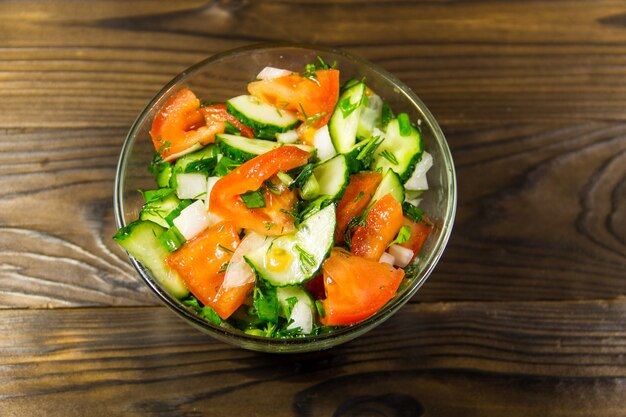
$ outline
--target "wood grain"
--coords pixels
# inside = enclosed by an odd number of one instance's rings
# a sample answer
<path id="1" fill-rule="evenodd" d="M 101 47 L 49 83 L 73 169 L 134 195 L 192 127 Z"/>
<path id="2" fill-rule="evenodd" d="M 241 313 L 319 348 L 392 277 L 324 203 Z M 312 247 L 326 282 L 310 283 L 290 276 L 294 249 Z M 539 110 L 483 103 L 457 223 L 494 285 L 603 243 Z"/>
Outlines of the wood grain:
<path id="1" fill-rule="evenodd" d="M 623 380 L 626 376 L 626 302 L 621 302 L 443 303 L 407 306 L 389 321 L 359 339 L 332 350 L 317 353 L 281 356 L 247 352 L 215 341 L 191 328 L 162 307 L 0 311 L 0 407 L 6 415 L 98 415 L 105 406 L 108 415 L 230 415 L 254 408 L 256 415 L 301 416 L 341 414 L 334 415 L 360 415 L 357 410 L 382 409 L 386 415 L 488 416 L 577 415 L 613 416 L 626 405 Z M 425 414 L 402 414 L 400 407 L 425 410 Z"/>

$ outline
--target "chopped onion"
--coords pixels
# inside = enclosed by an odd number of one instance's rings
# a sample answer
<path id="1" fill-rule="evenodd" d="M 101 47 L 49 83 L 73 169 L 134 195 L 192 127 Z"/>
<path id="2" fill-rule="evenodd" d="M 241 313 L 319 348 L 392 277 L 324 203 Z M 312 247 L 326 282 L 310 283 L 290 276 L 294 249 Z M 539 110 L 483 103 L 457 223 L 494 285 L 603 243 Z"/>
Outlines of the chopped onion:
<path id="1" fill-rule="evenodd" d="M 329 159 L 336 155 L 337 153 L 332 143 L 328 127 L 328 125 L 326 125 L 316 131 L 314 136 L 313 143 L 314 146 L 317 150 L 318 158 L 322 161 Z"/>
<path id="2" fill-rule="evenodd" d="M 380 258 L 379 262 L 382 263 L 386 263 L 393 266 L 395 262 L 395 257 L 387 252 L 384 252 Z"/>
<path id="3" fill-rule="evenodd" d="M 311 333 L 313 325 L 313 315 L 311 307 L 303 301 L 300 300 L 293 306 L 289 320 L 290 319 L 291 323 L 287 327 L 287 329 L 291 329 L 300 328 L 302 334 L 307 334 Z"/>
<path id="4" fill-rule="evenodd" d="M 260 80 L 269 80 L 273 79 L 292 74 L 294 72 L 287 70 L 268 66 L 262 69 L 259 73 L 256 78 Z"/>
<path id="5" fill-rule="evenodd" d="M 209 177 L 207 180 L 206 195 L 205 200 L 206 198 L 206 206 L 207 212 L 209 209 L 210 197 L 212 189 L 216 183 L 220 178 L 221 177 Z"/>
<path id="6" fill-rule="evenodd" d="M 234 252 L 228 264 L 222 286 L 226 289 L 231 288 L 238 287 L 255 281 L 255 273 L 243 258 L 251 251 L 264 244 L 266 237 L 251 231 L 244 238 Z"/>
<path id="7" fill-rule="evenodd" d="M 398 266 L 402 268 L 406 267 L 411 261 L 414 255 L 413 250 L 407 248 L 396 244 L 389 247 L 389 252 L 395 259 L 394 265 Z"/>
<path id="8" fill-rule="evenodd" d="M 177 227 L 180 232 L 188 241 L 203 231 L 207 228 L 220 221 L 219 217 L 211 213 L 207 212 L 204 202 L 198 200 L 193 203 L 182 210 L 180 214 L 173 220 L 173 224 Z"/>
<path id="9" fill-rule="evenodd" d="M 276 136 L 277 141 L 282 143 L 289 144 L 296 142 L 299 137 L 297 131 L 293 129 L 283 133 L 277 133 Z"/>
<path id="10" fill-rule="evenodd" d="M 176 192 L 179 199 L 205 199 L 207 190 L 207 177 L 200 173 L 180 173 L 176 175 L 177 188 Z"/>
<path id="11" fill-rule="evenodd" d="M 407 190 L 428 190 L 429 187 L 426 175 L 427 171 L 433 166 L 433 160 L 432 155 L 425 151 L 424 150 L 421 160 L 417 163 L 415 168 L 411 176 L 404 185 Z"/>

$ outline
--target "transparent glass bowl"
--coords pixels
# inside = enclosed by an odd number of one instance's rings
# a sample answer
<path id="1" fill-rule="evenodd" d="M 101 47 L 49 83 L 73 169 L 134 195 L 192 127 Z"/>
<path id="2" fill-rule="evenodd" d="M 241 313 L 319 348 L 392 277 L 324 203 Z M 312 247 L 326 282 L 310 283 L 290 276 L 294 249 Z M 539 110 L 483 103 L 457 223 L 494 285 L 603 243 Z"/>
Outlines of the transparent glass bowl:
<path id="1" fill-rule="evenodd" d="M 446 140 L 437 122 L 425 105 L 407 86 L 391 74 L 369 62 L 340 50 L 307 45 L 285 44 L 262 44 L 237 49 L 214 55 L 182 72 L 166 85 L 150 102 L 136 119 L 123 145 L 116 174 L 114 204 L 117 227 L 122 227 L 138 218 L 143 201 L 137 190 L 157 188 L 148 167 L 154 152 L 149 132 L 153 118 L 171 95 L 183 87 L 188 87 L 201 99 L 222 102 L 232 97 L 245 93 L 247 83 L 254 79 L 257 73 L 266 66 L 302 71 L 307 63 L 314 62 L 319 55 L 328 63 L 336 62 L 341 74 L 341 83 L 351 78 L 362 79 L 391 106 L 395 113 L 407 112 L 413 121 L 420 120 L 425 149 L 434 157 L 434 165 L 428 173 L 430 188 L 419 205 L 436 225 L 422 250 L 412 274 L 407 274 L 406 282 L 392 300 L 373 316 L 357 324 L 324 335 L 286 339 L 272 339 L 249 335 L 237 330 L 218 326 L 205 321 L 169 294 L 140 263 L 131 257 L 131 262 L 150 289 L 175 313 L 191 325 L 216 339 L 251 350 L 270 352 L 300 352 L 322 350 L 350 340 L 372 329 L 390 317 L 413 296 L 430 275 L 442 254 L 451 232 L 456 208 L 456 180 L 453 162 Z"/>

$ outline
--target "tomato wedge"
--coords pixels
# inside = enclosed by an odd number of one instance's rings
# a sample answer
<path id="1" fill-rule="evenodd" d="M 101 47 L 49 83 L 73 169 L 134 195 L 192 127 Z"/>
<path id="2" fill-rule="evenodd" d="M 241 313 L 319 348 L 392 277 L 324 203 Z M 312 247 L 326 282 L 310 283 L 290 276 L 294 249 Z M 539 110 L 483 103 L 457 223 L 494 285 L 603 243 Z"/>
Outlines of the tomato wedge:
<path id="1" fill-rule="evenodd" d="M 379 262 L 352 255 L 344 250 L 335 248 L 328 259 L 323 263 L 324 285 L 326 298 L 321 301 L 326 315 L 319 320 L 325 325 L 350 325 L 363 320 L 373 315 L 394 296 L 404 276 L 404 271 Z"/>
<path id="2" fill-rule="evenodd" d="M 200 110 L 204 117 L 207 126 L 215 124 L 220 124 L 223 126 L 221 132 L 217 133 L 224 133 L 226 126 L 226 120 L 239 130 L 242 136 L 249 138 L 254 138 L 254 131 L 249 127 L 243 124 L 234 116 L 227 112 L 226 104 L 222 103 L 201 107 Z"/>
<path id="3" fill-rule="evenodd" d="M 413 259 L 420 253 L 424 243 L 433 229 L 433 226 L 430 221 L 424 218 L 420 222 L 415 222 L 405 217 L 403 223 L 411 228 L 411 235 L 408 241 L 400 245 L 413 250 L 414 254 Z"/>
<path id="4" fill-rule="evenodd" d="M 205 118 L 200 109 L 200 101 L 191 90 L 184 88 L 172 95 L 155 117 L 151 127 L 150 133 L 155 149 L 160 153 L 164 160 L 168 161 L 214 141 L 215 134 L 224 131 L 225 126 L 224 122 L 207 124 Z"/>
<path id="5" fill-rule="evenodd" d="M 356 226 L 352 232 L 351 251 L 353 254 L 361 256 L 368 259 L 378 261 L 388 246 L 393 240 L 404 223 L 402 208 L 401 204 L 390 194 L 386 194 L 373 205 L 367 214 L 365 221 L 365 226 Z"/>
<path id="6" fill-rule="evenodd" d="M 306 164 L 311 154 L 294 146 L 283 146 L 260 155 L 244 163 L 216 182 L 212 190 L 209 203 L 210 211 L 223 219 L 232 221 L 239 227 L 252 230 L 262 235 L 278 235 L 290 233 L 294 230 L 293 217 L 281 210 L 290 211 L 296 200 L 294 191 L 286 190 L 277 196 L 269 191 L 265 193 L 266 207 L 250 209 L 246 207 L 240 196 L 246 192 L 258 190 L 265 182 L 280 171 L 287 171 Z"/>
<path id="7" fill-rule="evenodd" d="M 187 287 L 198 300 L 214 309 L 222 319 L 226 319 L 245 301 L 247 294 L 254 284 L 248 284 L 243 286 L 226 289 L 222 288 L 225 272 L 225 265 L 231 258 L 240 241 L 235 225 L 230 222 L 220 222 L 186 243 L 180 249 L 166 257 L 166 263 L 178 272 Z"/>
<path id="8" fill-rule="evenodd" d="M 342 198 L 338 203 L 336 212 L 337 224 L 335 235 L 335 244 L 341 244 L 345 239 L 345 232 L 348 225 L 354 218 L 362 214 L 369 204 L 375 191 L 382 179 L 382 174 L 375 172 L 365 172 L 356 174 L 350 176 L 350 181 Z"/>
<path id="9" fill-rule="evenodd" d="M 292 74 L 272 79 L 252 82 L 248 84 L 248 90 L 250 94 L 269 104 L 282 109 L 296 112 L 300 120 L 315 128 L 319 128 L 327 124 L 338 100 L 340 86 L 339 81 L 339 71 L 334 69 L 315 71 L 315 78 L 304 77 L 298 74 Z"/>

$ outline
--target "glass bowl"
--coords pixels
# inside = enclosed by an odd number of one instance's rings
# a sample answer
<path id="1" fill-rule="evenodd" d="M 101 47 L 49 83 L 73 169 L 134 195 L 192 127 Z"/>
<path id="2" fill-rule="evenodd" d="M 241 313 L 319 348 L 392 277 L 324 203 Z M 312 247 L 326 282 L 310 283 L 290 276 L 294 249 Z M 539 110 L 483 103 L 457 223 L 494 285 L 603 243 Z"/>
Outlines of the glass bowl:
<path id="1" fill-rule="evenodd" d="M 456 180 L 453 162 L 446 140 L 436 120 L 421 100 L 402 82 L 384 70 L 365 60 L 340 50 L 308 45 L 286 44 L 261 44 L 232 50 L 214 55 L 182 72 L 166 85 L 149 103 L 134 122 L 123 145 L 116 173 L 114 204 L 117 227 L 122 227 L 138 218 L 143 201 L 137 190 L 157 188 L 153 176 L 147 171 L 154 152 L 149 132 L 153 118 L 171 95 L 183 87 L 188 87 L 201 99 L 222 102 L 232 97 L 245 93 L 247 83 L 253 80 L 261 69 L 267 66 L 289 69 L 298 72 L 302 71 L 307 63 L 313 63 L 318 55 L 328 63 L 336 62 L 343 83 L 350 78 L 363 79 L 396 113 L 407 112 L 413 121 L 419 120 L 425 148 L 433 156 L 434 164 L 428 173 L 429 188 L 420 205 L 435 226 L 414 265 L 407 274 L 405 282 L 392 300 L 373 316 L 359 323 L 326 334 L 288 339 L 275 339 L 249 335 L 241 331 L 212 324 L 201 318 L 168 293 L 141 264 L 131 257 L 131 262 L 150 289 L 175 313 L 192 326 L 217 339 L 246 349 L 268 352 L 305 352 L 325 349 L 353 339 L 377 326 L 390 317 L 412 297 L 430 275 L 442 254 L 451 232 L 456 208 Z"/>

